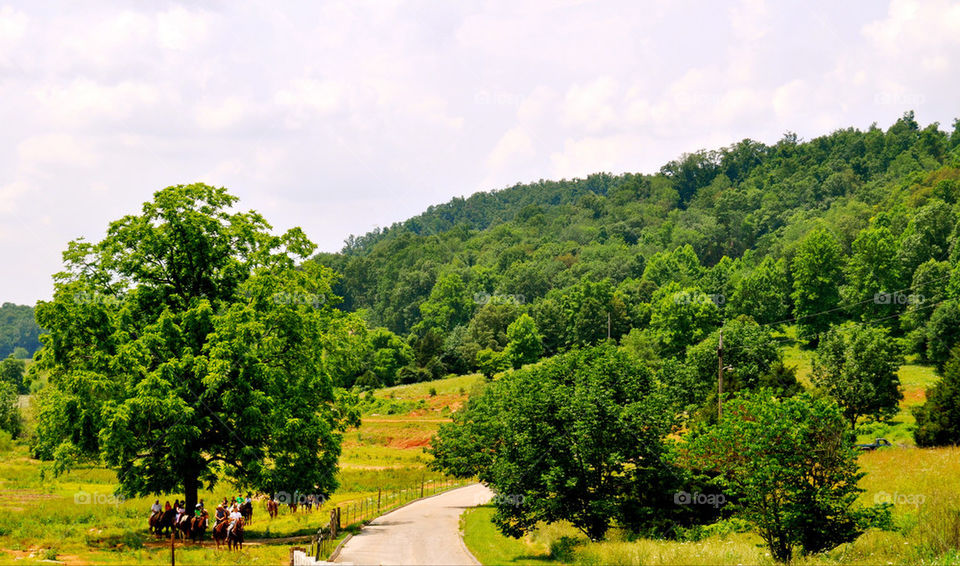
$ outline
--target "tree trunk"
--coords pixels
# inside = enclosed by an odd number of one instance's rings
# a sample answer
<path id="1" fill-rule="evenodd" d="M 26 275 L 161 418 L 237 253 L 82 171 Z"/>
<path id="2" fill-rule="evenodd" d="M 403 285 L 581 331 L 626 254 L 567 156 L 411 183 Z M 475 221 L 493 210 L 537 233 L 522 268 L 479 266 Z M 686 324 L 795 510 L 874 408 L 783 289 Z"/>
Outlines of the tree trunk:
<path id="1" fill-rule="evenodd" d="M 185 500 L 185 506 L 186 512 L 192 516 L 198 501 L 198 494 L 199 482 L 198 473 L 192 470 L 188 470 L 184 472 L 183 481 Z"/>

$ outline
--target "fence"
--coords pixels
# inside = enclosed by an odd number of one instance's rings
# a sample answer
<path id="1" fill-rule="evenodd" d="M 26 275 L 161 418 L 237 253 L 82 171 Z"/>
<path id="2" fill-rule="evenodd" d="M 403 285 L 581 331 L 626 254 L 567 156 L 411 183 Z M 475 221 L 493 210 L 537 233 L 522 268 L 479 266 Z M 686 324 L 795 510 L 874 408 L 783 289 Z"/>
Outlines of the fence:
<path id="1" fill-rule="evenodd" d="M 335 550 L 339 534 L 342 530 L 379 516 L 413 501 L 472 483 L 472 480 L 460 480 L 447 479 L 439 481 L 422 481 L 419 485 L 410 488 L 391 490 L 378 489 L 377 494 L 357 499 L 348 500 L 339 502 L 336 507 L 330 510 L 330 522 L 325 526 L 321 526 L 313 536 L 309 547 L 304 549 L 298 548 L 291 550 L 291 564 L 294 564 L 295 551 L 299 551 L 316 560 L 326 559 Z"/>

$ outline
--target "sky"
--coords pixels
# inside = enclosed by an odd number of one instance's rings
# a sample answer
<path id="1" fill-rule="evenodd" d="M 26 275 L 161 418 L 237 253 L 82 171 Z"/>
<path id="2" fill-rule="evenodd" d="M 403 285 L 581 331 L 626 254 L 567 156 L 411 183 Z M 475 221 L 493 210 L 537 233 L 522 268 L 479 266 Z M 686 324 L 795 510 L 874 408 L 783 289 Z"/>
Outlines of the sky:
<path id="1" fill-rule="evenodd" d="M 941 0 L 734 2 L 641 1 L 369 2 L 150 2 L 110 0 L 78 2 L 0 2 L 0 301 L 29 305 L 52 296 L 52 274 L 62 269 L 62 252 L 73 238 L 101 239 L 109 222 L 136 211 L 157 189 L 198 181 L 228 188 L 241 199 L 239 208 L 259 210 L 278 232 L 299 225 L 322 251 L 339 251 L 346 237 L 403 220 L 450 198 L 536 180 L 582 177 L 595 172 L 654 172 L 681 153 L 728 145 L 745 138 L 774 143 L 789 131 L 807 140 L 843 127 L 887 127 L 910 108 L 922 125 L 936 121 L 947 130 L 960 111 L 960 3 Z"/>

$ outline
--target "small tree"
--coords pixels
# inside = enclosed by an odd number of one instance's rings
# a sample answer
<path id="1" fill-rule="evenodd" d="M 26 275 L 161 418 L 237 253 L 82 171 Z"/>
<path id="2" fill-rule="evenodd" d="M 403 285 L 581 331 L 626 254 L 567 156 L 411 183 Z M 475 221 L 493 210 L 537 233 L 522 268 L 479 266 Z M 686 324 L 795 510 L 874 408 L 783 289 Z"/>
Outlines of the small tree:
<path id="1" fill-rule="evenodd" d="M 503 352 L 498 352 L 488 348 L 477 352 L 476 359 L 476 364 L 481 373 L 490 381 L 496 373 L 508 369 L 509 365 L 509 361 Z"/>
<path id="2" fill-rule="evenodd" d="M 916 419 L 915 440 L 918 446 L 939 446 L 960 444 L 960 346 L 956 346 L 953 350 L 942 379 L 926 392 L 926 400 L 924 404 L 912 410 Z"/>
<path id="3" fill-rule="evenodd" d="M 543 343 L 534 320 L 530 315 L 524 313 L 508 326 L 507 335 L 509 342 L 505 351 L 507 357 L 515 368 L 520 368 L 523 364 L 535 362 L 543 352 Z"/>
<path id="4" fill-rule="evenodd" d="M 683 453 L 691 467 L 714 477 L 714 481 L 734 503 L 740 516 L 750 522 L 769 548 L 774 559 L 781 562 L 790 562 L 797 547 L 807 554 L 821 552 L 854 539 L 869 525 L 881 523 L 886 516 L 883 509 L 861 509 L 854 505 L 861 490 L 856 484 L 864 474 L 859 472 L 853 434 L 846 426 L 843 414 L 833 399 L 814 397 L 806 393 L 788 398 L 778 398 L 772 390 L 746 391 L 726 405 L 723 417 L 718 424 L 693 431 L 689 436 Z"/>
<path id="5" fill-rule="evenodd" d="M 901 349 L 897 341 L 891 338 L 885 329 L 849 323 L 830 329 L 822 339 L 813 359 L 813 382 L 836 399 L 853 430 L 860 416 L 883 420 L 893 417 L 898 411 L 902 394 L 897 373 L 903 361 Z"/>

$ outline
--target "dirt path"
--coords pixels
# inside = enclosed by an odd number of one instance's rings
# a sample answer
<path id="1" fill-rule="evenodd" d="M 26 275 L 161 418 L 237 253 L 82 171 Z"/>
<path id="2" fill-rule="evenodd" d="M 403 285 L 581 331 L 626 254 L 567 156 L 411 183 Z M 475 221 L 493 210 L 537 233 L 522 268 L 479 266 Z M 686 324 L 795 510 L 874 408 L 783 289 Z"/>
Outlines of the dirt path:
<path id="1" fill-rule="evenodd" d="M 493 496 L 489 489 L 478 483 L 415 502 L 375 519 L 359 534 L 347 542 L 337 560 L 338 563 L 361 565 L 473 565 L 478 564 L 465 548 L 459 533 L 459 517 L 466 508 L 486 503 Z"/>

